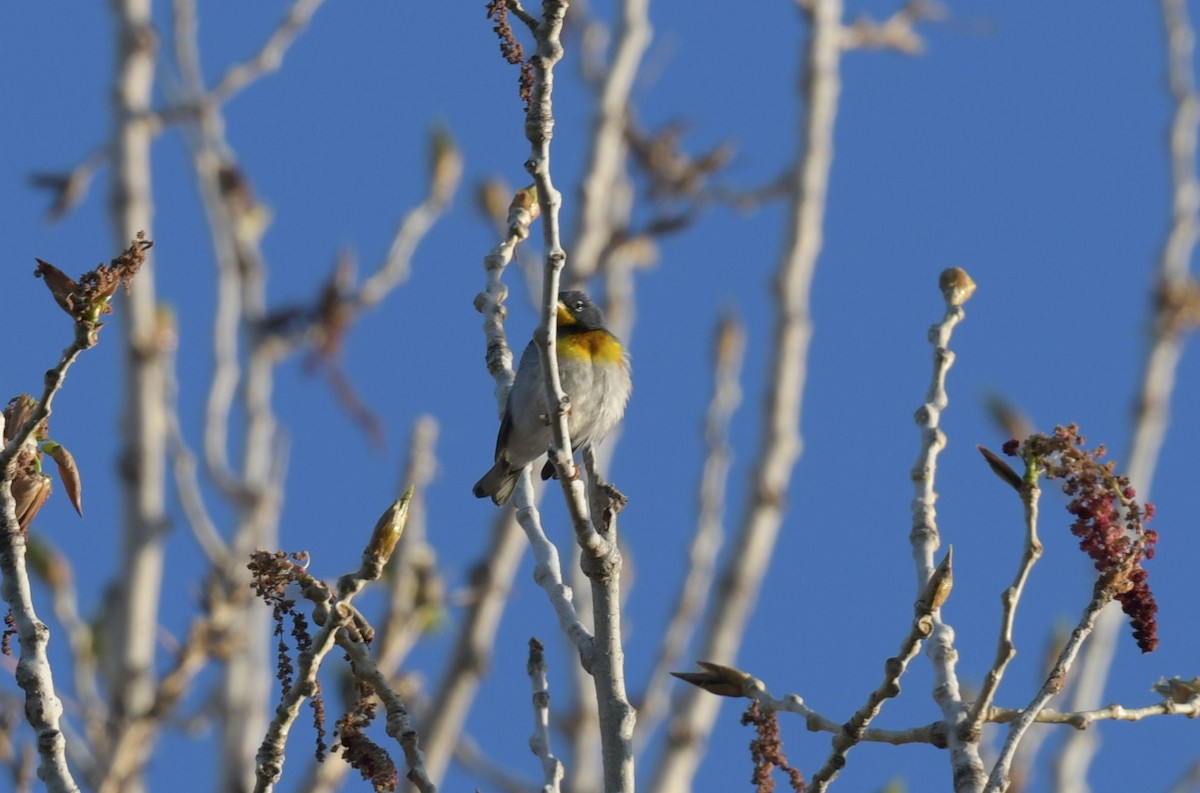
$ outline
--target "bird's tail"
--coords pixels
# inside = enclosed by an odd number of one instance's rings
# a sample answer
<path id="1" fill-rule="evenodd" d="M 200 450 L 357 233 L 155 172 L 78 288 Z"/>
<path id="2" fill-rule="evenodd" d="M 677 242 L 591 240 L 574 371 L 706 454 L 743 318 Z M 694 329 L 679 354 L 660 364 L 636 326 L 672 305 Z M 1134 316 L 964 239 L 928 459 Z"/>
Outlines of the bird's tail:
<path id="1" fill-rule="evenodd" d="M 490 497 L 495 504 L 502 505 L 508 502 L 515 488 L 522 469 L 518 468 L 514 469 L 505 460 L 500 460 L 473 486 L 473 493 L 477 498 Z"/>

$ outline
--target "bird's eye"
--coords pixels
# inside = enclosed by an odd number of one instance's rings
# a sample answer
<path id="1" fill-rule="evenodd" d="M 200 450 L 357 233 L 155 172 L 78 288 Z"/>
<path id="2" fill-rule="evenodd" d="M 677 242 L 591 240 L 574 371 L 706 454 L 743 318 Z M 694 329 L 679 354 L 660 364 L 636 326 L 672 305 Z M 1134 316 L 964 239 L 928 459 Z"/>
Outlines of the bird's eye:
<path id="1" fill-rule="evenodd" d="M 583 310 L 585 305 L 583 301 L 577 301 L 574 305 L 575 311 L 579 312 Z"/>

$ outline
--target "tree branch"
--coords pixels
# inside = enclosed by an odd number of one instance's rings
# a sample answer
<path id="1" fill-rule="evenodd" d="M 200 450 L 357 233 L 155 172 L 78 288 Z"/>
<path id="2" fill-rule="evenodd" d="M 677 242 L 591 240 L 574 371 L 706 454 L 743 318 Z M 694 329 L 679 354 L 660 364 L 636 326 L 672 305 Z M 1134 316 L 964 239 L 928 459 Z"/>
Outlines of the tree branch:
<path id="1" fill-rule="evenodd" d="M 914 490 L 912 528 L 910 536 L 917 575 L 918 593 L 926 588 L 934 570 L 934 556 L 940 544 L 940 536 L 935 517 L 936 492 L 934 488 L 938 455 L 948 442 L 940 426 L 940 418 L 949 401 L 945 386 L 946 377 L 956 355 L 947 348 L 954 328 L 965 316 L 962 306 L 975 290 L 975 284 L 964 270 L 953 268 L 943 271 L 939 280 L 946 308 L 942 321 L 931 328 L 929 338 L 934 347 L 932 379 L 924 403 L 916 412 L 916 421 L 921 430 L 920 452 L 911 473 Z M 977 740 L 966 740 L 958 735 L 958 727 L 967 717 L 955 670 L 957 651 L 954 646 L 954 632 L 937 611 L 933 614 L 934 630 L 926 651 L 934 667 L 935 682 L 933 694 L 950 728 L 948 732 L 955 791 L 976 791 L 982 786 L 984 771 Z"/>
<path id="2" fill-rule="evenodd" d="M 531 638 L 529 644 L 529 657 L 527 665 L 527 671 L 532 683 L 533 692 L 532 697 L 535 727 L 529 742 L 531 750 L 538 757 L 543 769 L 543 784 L 540 793 L 559 793 L 564 773 L 562 764 L 553 753 L 550 741 L 550 701 L 548 671 L 544 656 L 544 648 L 536 638 Z"/>
<path id="3" fill-rule="evenodd" d="M 717 556 L 724 534 L 725 497 L 732 454 L 729 438 L 729 424 L 741 398 L 739 379 L 745 348 L 745 331 L 739 320 L 730 316 L 723 319 L 717 329 L 714 347 L 714 383 L 704 428 L 707 452 L 699 485 L 699 507 L 695 533 L 689 549 L 687 573 L 679 591 L 639 708 L 638 743 L 643 745 L 665 714 L 668 703 L 669 674 L 684 652 L 702 614 L 705 600 L 712 586 Z"/>
<path id="4" fill-rule="evenodd" d="M 1171 306 L 1170 294 L 1187 284 L 1200 226 L 1196 218 L 1200 203 L 1200 185 L 1196 173 L 1197 130 L 1200 125 L 1200 101 L 1193 76 L 1195 35 L 1184 0 L 1160 0 L 1167 47 L 1167 79 L 1174 107 L 1168 135 L 1171 181 L 1171 214 L 1157 269 L 1151 336 L 1134 405 L 1135 414 L 1128 467 L 1130 482 L 1143 499 L 1149 499 L 1157 463 L 1169 423 L 1170 401 L 1185 340 Z M 1123 620 L 1115 608 L 1100 617 L 1091 641 L 1081 658 L 1081 666 L 1071 704 L 1073 710 L 1095 709 L 1102 701 Z M 1087 772 L 1100 741 L 1097 729 L 1070 734 L 1053 767 L 1057 788 L 1088 793 Z"/>
<path id="5" fill-rule="evenodd" d="M 1000 632 L 993 664 L 985 678 L 979 694 L 971 706 L 965 720 L 960 727 L 961 737 L 965 740 L 978 742 L 984 716 L 990 707 L 1008 664 L 1016 654 L 1013 633 L 1017 608 L 1023 593 L 1023 589 L 1033 566 L 1042 555 L 1042 545 L 1037 534 L 1038 511 L 1040 495 L 1037 476 L 1027 473 L 1020 492 L 1024 508 L 1026 533 L 1022 558 L 1013 582 L 1002 594 L 1003 609 Z"/>
<path id="6" fill-rule="evenodd" d="M 911 661 L 919 652 L 921 642 L 932 634 L 934 627 L 932 616 L 948 597 L 952 583 L 952 552 L 948 552 L 914 606 L 914 618 L 909 632 L 903 641 L 899 653 L 885 662 L 885 677 L 879 687 L 870 694 L 866 703 L 842 726 L 833 739 L 833 750 L 824 764 L 811 778 L 810 793 L 823 793 L 845 765 L 848 752 L 862 740 L 871 721 L 877 716 L 886 700 L 898 696 L 900 692 L 899 681 Z"/>

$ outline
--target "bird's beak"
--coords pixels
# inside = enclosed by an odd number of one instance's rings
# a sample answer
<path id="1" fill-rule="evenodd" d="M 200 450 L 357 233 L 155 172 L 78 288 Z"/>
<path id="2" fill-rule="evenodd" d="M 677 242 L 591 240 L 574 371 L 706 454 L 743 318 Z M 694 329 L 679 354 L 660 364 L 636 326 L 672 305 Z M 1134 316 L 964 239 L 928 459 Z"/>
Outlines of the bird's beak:
<path id="1" fill-rule="evenodd" d="M 575 324 L 576 320 L 575 319 L 568 310 L 565 304 L 561 300 L 557 302 L 557 324 L 560 326 L 570 325 Z"/>

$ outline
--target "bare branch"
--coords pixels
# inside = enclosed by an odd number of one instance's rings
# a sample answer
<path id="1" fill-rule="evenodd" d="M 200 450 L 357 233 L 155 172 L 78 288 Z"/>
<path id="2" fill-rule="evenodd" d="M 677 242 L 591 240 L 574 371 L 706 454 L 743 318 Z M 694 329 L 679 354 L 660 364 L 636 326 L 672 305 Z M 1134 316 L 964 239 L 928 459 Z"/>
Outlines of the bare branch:
<path id="1" fill-rule="evenodd" d="M 413 424 L 408 459 L 398 492 L 412 491 L 405 531 L 389 564 L 390 576 L 390 595 L 377 637 L 373 644 L 377 665 L 389 677 L 394 674 L 417 640 L 437 616 L 432 613 L 444 608 L 444 585 L 437 571 L 435 550 L 429 544 L 426 531 L 425 510 L 426 491 L 437 470 L 435 446 L 439 432 L 438 420 L 428 415 L 421 415 Z"/>
<path id="2" fill-rule="evenodd" d="M 0 454 L 0 591 L 12 620 L 11 626 L 17 635 L 20 651 L 15 674 L 17 683 L 25 693 L 25 715 L 36 734 L 40 760 L 38 773 L 50 790 L 56 793 L 79 790 L 67 765 L 65 739 L 61 730 L 62 704 L 56 693 L 47 651 L 50 630 L 38 617 L 34 607 L 26 563 L 26 532 L 18 519 L 12 487 L 17 471 L 17 454 L 31 437 L 34 427 L 49 415 L 50 403 L 62 383 L 62 377 L 85 346 L 87 332 L 80 332 L 81 322 L 77 327 L 77 338 L 65 351 L 58 365 L 47 374 L 47 389 L 32 416 L 10 435 L 4 434 L 5 420 L 0 415 L 0 437 L 8 437 L 9 441 Z"/>
<path id="3" fill-rule="evenodd" d="M 209 514 L 201 489 L 198 476 L 196 456 L 188 446 L 180 423 L 177 403 L 178 385 L 174 356 L 170 355 L 166 365 L 167 377 L 167 435 L 168 453 L 171 458 L 176 490 L 188 524 L 199 546 L 215 569 L 223 569 L 230 563 L 228 546 Z M 173 338 L 170 352 L 174 350 Z"/>
<path id="4" fill-rule="evenodd" d="M 411 780 L 425 793 L 437 790 L 425 773 L 424 764 L 406 708 L 372 660 L 361 637 L 363 621 L 351 601 L 369 582 L 379 578 L 403 530 L 412 493 L 411 489 L 403 498 L 391 505 L 378 522 L 363 552 L 361 568 L 339 578 L 336 592 L 281 554 L 255 553 L 251 566 L 257 591 L 268 601 L 282 608 L 283 592 L 290 583 L 298 584 L 305 598 L 313 603 L 313 619 L 322 628 L 300 649 L 298 661 L 299 680 L 285 685 L 282 698 L 257 754 L 255 792 L 262 793 L 273 790 L 282 773 L 285 756 L 284 749 L 288 734 L 305 700 L 319 694 L 317 673 L 324 658 L 336 643 L 350 654 L 355 674 L 364 678 L 383 700 L 388 711 L 388 733 L 399 741 L 409 762 Z"/>
<path id="5" fill-rule="evenodd" d="M 727 315 L 718 326 L 714 347 L 714 385 L 705 423 L 704 434 L 707 452 L 699 485 L 699 512 L 695 531 L 688 555 L 687 575 L 681 586 L 639 709 L 638 734 L 640 744 L 644 744 L 664 715 L 668 702 L 669 673 L 686 649 L 711 588 L 716 559 L 724 534 L 725 495 L 732 455 L 728 435 L 731 418 L 741 400 L 739 377 L 745 350 L 745 330 L 737 319 Z"/>
<path id="6" fill-rule="evenodd" d="M 1196 172 L 1197 129 L 1200 125 L 1200 99 L 1195 88 L 1194 67 L 1195 34 L 1184 0 L 1160 0 L 1167 46 L 1167 79 L 1174 107 L 1168 138 L 1171 180 L 1171 218 L 1158 263 L 1157 290 L 1160 298 L 1154 309 L 1151 337 L 1135 402 L 1135 414 L 1128 469 L 1132 484 L 1145 500 L 1149 498 L 1158 460 L 1169 422 L 1170 401 L 1183 348 L 1181 328 L 1172 321 L 1164 295 L 1187 282 L 1200 228 L 1196 217 L 1200 204 L 1200 184 Z M 1103 698 L 1122 621 L 1115 608 L 1101 616 L 1091 641 L 1084 653 L 1071 704 L 1073 711 L 1097 708 Z M 1070 735 L 1056 761 L 1054 771 L 1057 788 L 1088 793 L 1087 770 L 1099 746 L 1098 731 L 1093 730 Z"/>
<path id="7" fill-rule="evenodd" d="M 464 733 L 460 738 L 454 754 L 455 760 L 470 772 L 486 782 L 486 789 L 499 791 L 499 793 L 527 793 L 538 785 L 535 780 L 520 777 L 487 757 L 473 738 Z"/>
<path id="8" fill-rule="evenodd" d="M 790 693 L 779 699 L 771 694 L 764 682 L 740 670 L 706 662 L 697 662 L 706 672 L 696 673 L 671 673 L 711 694 L 729 697 L 743 697 L 755 700 L 764 710 L 793 713 L 803 718 L 808 731 L 836 734 L 843 730 L 843 725 L 808 707 L 800 696 Z M 860 741 L 902 745 L 914 743 L 923 743 L 945 749 L 947 745 L 945 723 L 940 722 L 902 730 L 866 729 L 859 738 Z"/>
<path id="9" fill-rule="evenodd" d="M 450 754 L 459 747 L 464 726 L 479 687 L 490 663 L 500 623 L 525 546 L 524 538 L 511 511 L 505 510 L 495 515 L 490 540 L 470 573 L 471 605 L 460 621 L 460 626 L 449 661 L 445 665 L 432 702 L 424 712 L 423 731 L 425 738 L 426 765 L 431 779 L 440 780 L 448 764 Z"/>
<path id="10" fill-rule="evenodd" d="M 110 740 L 114 743 L 154 706 L 158 616 L 161 601 L 165 545 L 167 412 L 165 358 L 155 344 L 159 321 L 159 299 L 152 260 L 142 270 L 121 314 L 124 345 L 124 380 L 122 388 L 121 486 L 123 525 L 119 560 L 105 614 L 107 650 L 101 661 L 110 696 Z M 150 0 L 115 0 L 111 5 L 114 22 L 114 71 L 111 87 L 112 111 L 110 195 L 110 218 L 114 237 L 122 246 L 140 230 L 154 229 L 151 146 L 156 124 L 147 116 L 152 104 L 158 42 Z M 102 764 L 114 762 L 117 757 L 102 746 L 94 750 Z M 138 788 L 141 779 L 133 778 L 129 784 Z"/>
<path id="11" fill-rule="evenodd" d="M 138 719 L 131 721 L 110 748 L 112 756 L 107 763 L 106 776 L 98 790 L 114 793 L 126 790 L 130 779 L 140 773 L 150 759 L 166 719 L 188 693 L 193 680 L 203 669 L 212 655 L 214 645 L 227 631 L 239 613 L 236 605 L 249 599 L 248 592 L 240 588 L 231 592 L 223 591 L 215 578 L 210 584 L 206 599 L 206 613 L 193 618 L 186 638 L 175 657 L 170 668 L 158 682 L 152 707 Z"/>
<path id="12" fill-rule="evenodd" d="M 937 457 L 948 441 L 940 426 L 941 414 L 949 402 L 944 382 L 956 356 L 948 347 L 953 330 L 965 316 L 962 306 L 974 291 L 975 284 L 963 269 L 953 268 L 943 271 L 939 280 L 946 308 L 942 321 L 930 329 L 929 338 L 934 347 L 932 378 L 925 401 L 916 414 L 916 421 L 921 430 L 920 452 L 911 474 L 914 489 L 912 527 L 910 535 L 917 575 L 918 592 L 923 591 L 934 572 L 934 556 L 940 544 L 940 535 L 935 518 Z M 950 729 L 949 738 L 956 791 L 977 790 L 985 774 L 977 740 L 966 740 L 958 735 L 958 727 L 967 716 L 955 669 L 957 654 L 953 629 L 941 619 L 940 610 L 933 614 L 934 632 L 925 650 L 933 665 L 935 675 L 934 696 Z"/>
<path id="13" fill-rule="evenodd" d="M 581 186 L 577 227 L 578 236 L 572 249 L 572 280 L 581 284 L 600 267 L 603 251 L 613 236 L 612 205 L 616 184 L 626 159 L 625 131 L 633 83 L 643 56 L 653 36 L 648 13 L 649 0 L 622 0 L 612 60 L 603 71 L 604 78 L 598 92 L 586 170 Z"/>
<path id="14" fill-rule="evenodd" d="M 74 583 L 74 576 L 69 560 L 41 536 L 32 541 L 41 546 L 40 552 L 46 557 L 46 582 L 51 588 L 54 612 L 60 624 L 66 632 L 73 658 L 74 695 L 78 700 L 87 741 L 95 747 L 104 744 L 104 732 L 107 728 L 107 708 L 100 693 L 96 667 L 95 636 L 91 626 L 80 617 L 79 602 Z M 83 749 L 86 742 L 82 740 L 68 741 L 69 751 L 74 753 Z M 95 788 L 95 781 L 84 771 L 85 782 Z"/>
<path id="15" fill-rule="evenodd" d="M 932 616 L 941 606 L 949 595 L 952 579 L 952 549 L 937 569 L 921 597 L 915 603 L 913 623 L 896 656 L 886 659 L 884 680 L 877 689 L 870 694 L 867 701 L 835 735 L 833 742 L 833 750 L 823 766 L 811 777 L 811 793 L 823 793 L 844 766 L 849 750 L 862 740 L 871 721 L 877 716 L 886 700 L 898 696 L 900 692 L 899 681 L 911 661 L 919 652 L 921 642 L 932 634 L 934 627 Z"/>
<path id="16" fill-rule="evenodd" d="M 519 18 L 535 35 L 538 31 L 539 25 L 539 19 L 526 11 L 518 0 L 505 0 L 509 11 Z"/>
<path id="17" fill-rule="evenodd" d="M 1026 531 L 1021 562 L 1013 582 L 1002 595 L 1003 614 L 996 652 L 992 666 L 985 678 L 979 694 L 971 706 L 968 714 L 960 729 L 965 740 L 978 741 L 984 715 L 991 705 L 1008 664 L 1016 654 L 1013 633 L 1017 608 L 1023 593 L 1023 589 L 1033 566 L 1042 555 L 1042 544 L 1037 535 L 1038 507 L 1041 493 L 1037 477 L 1027 473 L 1020 491 L 1024 509 Z"/>
<path id="18" fill-rule="evenodd" d="M 1194 697 L 1186 702 L 1177 703 L 1169 699 L 1150 705 L 1133 708 L 1129 708 L 1116 704 L 1095 710 L 1078 712 L 1061 712 L 1051 709 L 1042 709 L 1033 720 L 1037 723 L 1064 724 L 1080 730 L 1085 730 L 1098 721 L 1138 721 L 1155 716 L 1182 716 L 1188 718 L 1197 718 L 1200 714 L 1200 698 Z M 987 721 L 997 723 L 1012 723 L 1018 720 L 1025 711 L 1021 710 L 991 707 L 987 712 Z"/>
<path id="19" fill-rule="evenodd" d="M 535 638 L 531 638 L 529 644 L 529 655 L 527 670 L 533 689 L 532 698 L 535 728 L 529 742 L 531 750 L 538 757 L 543 769 L 543 778 L 542 793 L 559 793 L 564 773 L 562 764 L 553 753 L 550 741 L 550 700 L 548 674 L 542 644 Z"/>
<path id="20" fill-rule="evenodd" d="M 462 170 L 462 158 L 447 132 L 436 128 L 431 134 L 430 147 L 430 175 L 427 195 L 417 207 L 407 213 L 399 224 L 387 254 L 379 269 L 363 284 L 356 297 L 357 308 L 363 308 L 375 305 L 394 288 L 408 278 L 412 256 L 418 242 L 424 238 L 433 224 L 446 210 L 451 199 L 457 190 Z"/>
<path id="21" fill-rule="evenodd" d="M 343 627 L 336 631 L 337 644 L 351 657 L 353 673 L 369 685 L 384 703 L 387 716 L 386 725 L 387 734 L 395 739 L 403 751 L 408 769 L 406 777 L 422 793 L 436 793 L 437 787 L 431 779 L 425 767 L 424 756 L 419 745 L 418 734 L 413 724 L 408 707 L 390 686 L 388 680 L 371 658 L 365 642 L 353 639 L 351 633 Z"/>
<path id="22" fill-rule="evenodd" d="M 620 580 L 621 556 L 616 541 L 615 515 L 619 508 L 611 498 L 605 513 L 590 515 L 585 491 L 574 464 L 568 424 L 569 400 L 561 385 L 556 349 L 556 326 L 560 276 L 566 260 L 560 239 L 559 214 L 562 199 L 551 178 L 550 149 L 553 127 L 552 91 L 554 65 L 563 57 L 560 36 L 567 3 L 549 0 L 543 4 L 543 18 L 537 29 L 537 50 L 532 59 L 535 81 L 526 120 L 526 134 L 532 149 L 525 165 L 535 182 L 542 219 L 545 262 L 540 321 L 534 336 L 541 359 L 552 439 L 549 456 L 557 473 L 592 590 L 595 646 L 590 665 L 580 658 L 593 677 L 599 710 L 605 788 L 609 793 L 630 792 L 635 788 L 632 739 L 635 714 L 626 694 L 620 618 Z M 590 483 L 594 504 L 600 491 L 611 494 L 594 476 Z"/>
<path id="23" fill-rule="evenodd" d="M 495 382 L 495 395 L 498 413 L 503 414 L 514 377 L 512 354 L 503 325 L 507 312 L 505 304 L 508 292 L 503 282 L 503 273 L 513 258 L 516 246 L 529 236 L 529 227 L 542 212 L 533 187 L 517 191 L 508 208 L 507 229 L 504 239 L 485 256 L 484 264 L 487 280 L 485 290 L 477 295 L 474 302 L 476 309 L 484 315 L 487 367 Z M 593 640 L 590 633 L 582 624 L 572 601 L 572 591 L 564 582 L 558 551 L 542 528 L 531 481 L 527 469 L 519 479 L 514 496 L 517 521 L 528 537 L 535 561 L 534 580 L 546 591 L 557 614 L 563 631 L 572 641 L 585 665 L 589 667 Z"/>
<path id="24" fill-rule="evenodd" d="M 210 92 L 209 102 L 224 103 L 261 77 L 279 69 L 288 50 L 307 25 L 324 0 L 295 0 L 277 27 L 255 55 L 246 61 L 228 68 Z"/>
<path id="25" fill-rule="evenodd" d="M 595 640 L 591 632 L 584 626 L 574 605 L 572 589 L 564 581 L 558 549 L 544 532 L 537 507 L 531 477 L 526 469 L 518 481 L 515 497 L 517 506 L 516 519 L 526 534 L 535 562 L 533 575 L 535 582 L 545 590 L 558 617 L 560 627 L 577 651 L 585 669 L 592 673 L 595 650 Z"/>
<path id="26" fill-rule="evenodd" d="M 67 766 L 65 744 L 60 722 L 63 707 L 55 691 L 47 650 L 50 629 L 35 615 L 26 561 L 28 523 L 49 493 L 48 486 L 41 486 L 41 496 L 27 496 L 33 502 L 23 507 L 19 516 L 13 483 L 21 484 L 27 474 L 24 458 L 35 472 L 40 470 L 39 442 L 43 440 L 56 396 L 64 384 L 66 374 L 83 350 L 93 347 L 98 341 L 99 317 L 111 311 L 109 301 L 122 281 L 129 290 L 131 279 L 144 267 L 146 251 L 153 245 L 139 232 L 129 248 L 110 263 L 83 275 L 78 283 L 40 259 L 36 275 L 43 277 L 58 305 L 75 318 L 72 342 L 64 350 L 57 364 L 45 373 L 42 396 L 36 400 L 26 396 L 14 399 L 0 416 L 0 497 L 0 593 L 8 607 L 11 623 L 6 622 L 6 640 L 10 629 L 18 636 L 20 655 L 14 676 L 26 695 L 25 715 L 37 734 L 41 777 L 52 791 L 72 791 L 78 789 Z"/>
<path id="27" fill-rule="evenodd" d="M 32 186 L 50 191 L 53 198 L 51 205 L 47 211 L 47 220 L 55 223 L 81 203 L 86 196 L 93 178 L 98 170 L 110 162 L 111 152 L 107 144 L 96 148 L 67 173 L 43 172 L 31 174 L 29 180 Z"/>
<path id="28" fill-rule="evenodd" d="M 1060 691 L 1083 644 L 1091 633 L 1102 609 L 1112 600 L 1111 583 L 1107 576 L 1101 576 L 1094 588 L 1094 593 L 1049 676 L 1028 706 L 1012 721 L 1010 730 L 988 779 L 985 793 L 1002 793 L 1008 788 L 1010 767 L 1016 750 L 1029 727 L 1034 723 L 1051 698 Z"/>
<path id="29" fill-rule="evenodd" d="M 862 15 L 844 30 L 843 45 L 847 50 L 864 49 L 887 49 L 910 55 L 918 55 L 924 51 L 924 41 L 916 30 L 916 24 L 921 21 L 941 18 L 945 15 L 944 8 L 930 0 L 908 0 L 905 5 L 882 22 L 876 22 Z"/>

